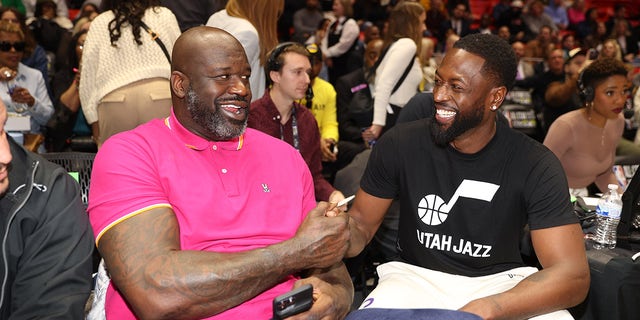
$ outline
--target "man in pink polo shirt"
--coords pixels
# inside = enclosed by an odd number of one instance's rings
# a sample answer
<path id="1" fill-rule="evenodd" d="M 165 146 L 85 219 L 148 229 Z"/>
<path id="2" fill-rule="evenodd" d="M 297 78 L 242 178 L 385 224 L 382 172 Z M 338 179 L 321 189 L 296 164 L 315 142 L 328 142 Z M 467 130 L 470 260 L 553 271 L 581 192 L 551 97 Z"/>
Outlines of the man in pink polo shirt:
<path id="1" fill-rule="evenodd" d="M 91 184 L 89 212 L 97 244 L 111 279 L 105 292 L 98 286 L 97 303 L 104 303 L 104 314 L 111 319 L 158 318 L 264 319 L 271 317 L 273 298 L 307 282 L 314 286 L 314 306 L 300 318 L 319 317 L 343 318 L 349 310 L 353 295 L 351 280 L 341 260 L 346 250 L 349 236 L 347 215 L 337 209 L 329 217 L 324 214 L 330 209 L 327 203 L 316 205 L 312 177 L 306 164 L 298 152 L 287 143 L 246 127 L 251 94 L 249 86 L 250 67 L 242 46 L 233 36 L 217 28 L 196 27 L 187 31 L 176 41 L 172 55 L 171 85 L 173 109 L 169 118 L 149 122 L 135 129 L 112 137 L 103 145 L 95 159 Z"/>

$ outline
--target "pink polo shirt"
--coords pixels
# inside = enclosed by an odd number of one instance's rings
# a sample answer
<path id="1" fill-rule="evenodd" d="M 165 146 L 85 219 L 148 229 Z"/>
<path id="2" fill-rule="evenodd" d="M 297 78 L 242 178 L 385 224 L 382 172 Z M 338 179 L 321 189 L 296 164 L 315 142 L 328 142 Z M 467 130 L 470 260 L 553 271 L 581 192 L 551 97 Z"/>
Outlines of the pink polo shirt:
<path id="1" fill-rule="evenodd" d="M 247 129 L 244 135 L 232 141 L 218 142 L 208 141 L 187 131 L 177 120 L 173 113 L 166 119 L 154 120 L 135 129 L 112 137 L 102 147 L 95 158 L 91 181 L 88 211 L 97 242 L 109 228 L 137 214 L 147 214 L 150 209 L 168 206 L 174 211 L 180 226 L 181 249 L 223 252 L 234 252 L 250 250 L 281 242 L 292 237 L 308 211 L 315 207 L 314 187 L 308 167 L 298 152 L 288 144 L 258 131 Z M 268 318 L 271 314 L 271 302 L 274 297 L 291 289 L 296 278 L 291 276 L 282 283 L 254 298 L 210 319 L 249 319 Z M 108 319 L 136 319 L 119 294 L 110 284 L 105 307 Z"/>

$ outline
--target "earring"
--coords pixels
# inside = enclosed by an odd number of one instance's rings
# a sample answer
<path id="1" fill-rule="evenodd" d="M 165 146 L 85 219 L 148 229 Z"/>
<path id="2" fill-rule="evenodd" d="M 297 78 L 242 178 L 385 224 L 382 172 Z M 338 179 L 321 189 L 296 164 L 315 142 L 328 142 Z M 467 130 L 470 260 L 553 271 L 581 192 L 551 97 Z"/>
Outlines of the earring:
<path id="1" fill-rule="evenodd" d="M 496 105 L 492 105 L 490 108 L 491 111 L 496 111 L 498 107 Z"/>

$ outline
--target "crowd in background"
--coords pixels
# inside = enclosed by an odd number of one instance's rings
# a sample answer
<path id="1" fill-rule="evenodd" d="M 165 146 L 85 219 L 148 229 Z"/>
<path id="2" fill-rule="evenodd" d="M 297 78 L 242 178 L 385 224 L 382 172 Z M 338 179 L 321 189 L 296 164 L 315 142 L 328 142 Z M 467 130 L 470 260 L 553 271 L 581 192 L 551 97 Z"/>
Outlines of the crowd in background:
<path id="1" fill-rule="evenodd" d="M 416 93 L 433 89 L 435 71 L 441 58 L 457 39 L 471 33 L 494 33 L 510 42 L 520 60 L 516 89 L 528 92 L 537 117 L 537 130 L 529 135 L 542 142 L 553 120 L 563 113 L 579 107 L 579 102 L 547 100 L 546 89 L 553 81 L 562 83 L 575 76 L 567 67 L 571 62 L 580 64 L 595 57 L 614 57 L 627 65 L 634 88 L 638 86 L 640 26 L 638 12 L 621 2 L 608 1 L 608 7 L 600 7 L 600 2 L 585 0 L 501 0 L 481 1 L 459 0 L 419 0 L 424 11 L 418 23 L 401 22 L 399 30 L 389 18 L 391 10 L 400 0 L 350 0 L 262 1 L 258 4 L 243 4 L 243 0 L 159 1 L 132 1 L 126 5 L 114 0 L 3 0 L 0 18 L 19 27 L 17 40 L 13 42 L 4 40 L 0 60 L 3 67 L 10 66 L 13 58 L 21 60 L 3 79 L 7 87 L 27 88 L 26 101 L 7 91 L 0 95 L 11 113 L 31 115 L 31 125 L 26 134 L 15 134 L 14 138 L 33 149 L 42 152 L 73 151 L 95 151 L 110 135 L 134 127 L 150 118 L 163 116 L 169 113 L 169 64 L 138 22 L 143 20 L 148 22 L 170 52 L 176 36 L 191 27 L 204 24 L 225 29 L 241 40 L 252 66 L 251 86 L 254 100 L 259 99 L 267 88 L 263 69 L 269 52 L 278 43 L 292 41 L 314 46 L 318 70 L 314 78 L 329 82 L 330 88 L 316 94 L 314 103 L 306 103 L 316 117 L 321 136 L 320 147 L 326 176 L 331 178 L 359 152 L 371 146 L 380 135 L 389 128 L 402 107 Z M 349 110 L 353 97 L 365 99 L 374 105 L 373 118 L 357 124 Z M 145 98 L 156 112 L 122 110 L 142 87 L 157 93 Z M 362 72 L 365 77 L 348 89 L 369 87 L 368 97 L 338 89 L 340 78 L 354 71 Z M 634 142 L 637 125 L 629 112 L 625 134 L 626 142 Z M 380 48 L 369 52 L 373 62 L 366 63 L 367 45 L 378 38 L 383 41 Z M 132 25 L 139 29 L 131 46 L 128 29 Z M 625 143 L 625 152 L 636 153 L 634 144 Z M 115 29 L 110 23 L 114 17 L 123 17 Z M 638 105 L 630 94 L 628 110 Z M 23 76 L 33 69 L 43 76 Z M 409 56 L 416 56 L 415 64 L 406 65 Z M 162 12 L 151 8 L 160 5 L 170 9 Z M 345 147 L 343 155 L 329 149 Z M 336 97 L 327 104 L 325 92 Z M 146 114 L 132 121 L 135 112 Z M 397 82 L 400 89 L 392 90 Z"/>

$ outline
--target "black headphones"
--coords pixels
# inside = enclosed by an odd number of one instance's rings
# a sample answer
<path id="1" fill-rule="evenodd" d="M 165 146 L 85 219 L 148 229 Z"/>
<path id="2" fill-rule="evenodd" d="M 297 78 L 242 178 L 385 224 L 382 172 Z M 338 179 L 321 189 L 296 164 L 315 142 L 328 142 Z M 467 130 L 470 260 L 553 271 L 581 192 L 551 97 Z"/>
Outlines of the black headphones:
<path id="1" fill-rule="evenodd" d="M 588 103 L 593 101 L 594 99 L 594 89 L 590 86 L 585 85 L 583 78 L 584 72 L 584 70 L 580 73 L 577 84 L 578 85 L 579 95 L 580 98 L 583 103 Z"/>
<path id="2" fill-rule="evenodd" d="M 272 71 L 278 71 L 283 67 L 279 61 L 279 57 L 284 51 L 287 47 L 294 45 L 300 45 L 296 42 L 284 42 L 277 45 L 271 52 L 266 62 L 265 66 L 265 70 L 267 78 L 270 83 L 269 73 Z"/>

